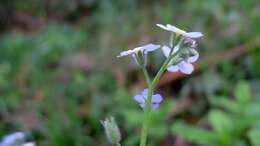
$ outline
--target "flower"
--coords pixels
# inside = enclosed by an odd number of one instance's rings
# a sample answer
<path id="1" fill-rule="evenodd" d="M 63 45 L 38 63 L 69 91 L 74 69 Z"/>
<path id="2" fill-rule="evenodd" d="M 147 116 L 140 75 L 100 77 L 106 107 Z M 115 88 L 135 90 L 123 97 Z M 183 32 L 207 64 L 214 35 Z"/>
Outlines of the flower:
<path id="1" fill-rule="evenodd" d="M 193 72 L 194 68 L 192 64 L 193 63 L 199 58 L 199 54 L 194 48 L 198 47 L 197 46 L 197 44 L 195 40 L 194 39 L 202 37 L 204 35 L 200 32 L 187 32 L 169 24 L 168 24 L 165 26 L 161 24 L 157 24 L 157 26 L 168 31 L 176 33 L 182 35 L 184 39 L 184 44 L 187 44 L 190 45 L 186 48 L 182 50 L 180 50 L 180 46 L 182 42 L 182 40 L 180 40 L 178 44 L 173 48 L 172 54 L 170 54 L 170 50 L 171 50 L 169 47 L 165 46 L 162 47 L 162 50 L 165 56 L 168 57 L 173 54 L 174 54 L 179 51 L 179 53 L 172 59 L 168 65 L 168 66 L 167 70 L 171 72 L 175 72 L 179 71 L 185 74 L 190 74 Z"/>
<path id="2" fill-rule="evenodd" d="M 105 130 L 105 134 L 107 138 L 108 141 L 112 144 L 118 144 L 120 142 L 121 138 L 121 134 L 117 125 L 113 117 L 111 116 L 110 118 L 106 118 L 103 122 L 102 120 L 101 122 Z"/>
<path id="3" fill-rule="evenodd" d="M 33 143 L 25 143 L 26 138 L 28 135 L 27 133 L 23 132 L 16 132 L 5 136 L 4 137 L 0 143 L 0 146 L 35 146 L 35 144 Z"/>
<path id="4" fill-rule="evenodd" d="M 145 103 L 147 99 L 148 95 L 148 89 L 144 89 L 141 93 L 142 94 L 138 94 L 134 96 L 134 100 L 138 103 L 139 103 L 140 107 L 144 108 L 145 107 Z M 163 99 L 161 95 L 160 94 L 156 94 L 152 96 L 152 110 L 154 111 L 158 108 L 160 103 L 161 103 Z"/>
<path id="5" fill-rule="evenodd" d="M 194 68 L 192 64 L 193 63 L 197 61 L 199 57 L 199 53 L 193 48 L 190 48 L 188 52 L 190 54 L 188 54 L 189 56 L 185 58 L 181 58 L 181 60 L 175 64 L 173 63 L 172 65 L 172 60 L 168 66 L 167 70 L 170 72 L 175 72 L 179 71 L 185 74 L 191 74 L 193 72 Z M 170 48 L 166 46 L 163 46 L 162 49 L 165 56 L 167 57 L 169 56 Z M 176 52 L 179 48 L 180 47 L 175 47 L 173 51 L 174 52 Z"/>
<path id="6" fill-rule="evenodd" d="M 120 55 L 116 56 L 119 57 L 121 57 L 130 55 L 134 55 L 138 53 L 140 51 L 144 53 L 144 54 L 148 54 L 146 53 L 151 52 L 161 47 L 159 46 L 161 45 L 152 44 L 148 44 L 143 46 L 135 48 L 134 49 L 121 52 Z"/>
<path id="7" fill-rule="evenodd" d="M 161 24 L 156 24 L 157 26 L 168 31 L 176 33 L 181 35 L 185 37 L 186 38 L 193 38 L 193 39 L 202 37 L 204 35 L 200 32 L 187 32 L 176 27 L 172 25 L 168 24 L 165 26 Z"/>

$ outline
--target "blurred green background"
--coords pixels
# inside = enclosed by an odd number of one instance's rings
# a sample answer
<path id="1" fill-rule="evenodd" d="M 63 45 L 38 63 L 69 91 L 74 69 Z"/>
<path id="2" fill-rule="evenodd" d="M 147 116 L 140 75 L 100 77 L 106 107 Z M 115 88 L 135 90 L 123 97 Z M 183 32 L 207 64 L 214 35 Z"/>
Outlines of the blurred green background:
<path id="1" fill-rule="evenodd" d="M 157 92 L 163 95 L 164 100 L 151 122 L 149 140 L 149 146 L 260 146 L 260 38 L 260 0 L 114 0 L 1 0 L 0 7 L 0 137 L 15 131 L 32 131 L 32 139 L 40 146 L 103 146 L 108 145 L 103 133 L 103 128 L 99 121 L 112 114 L 115 118 L 123 135 L 122 146 L 137 146 L 139 138 L 142 119 L 142 111 L 131 97 L 145 87 L 143 76 L 131 58 L 115 58 L 121 51 L 152 42 L 166 44 L 169 36 L 167 32 L 156 27 L 156 23 L 171 24 L 188 31 L 200 31 L 204 33 L 204 37 L 200 40 L 198 48 L 201 57 L 195 73 L 190 76 L 182 76 L 178 74 L 166 74 L 157 88 Z M 148 68 L 151 75 L 155 74 L 163 60 L 161 50 L 150 56 Z"/>

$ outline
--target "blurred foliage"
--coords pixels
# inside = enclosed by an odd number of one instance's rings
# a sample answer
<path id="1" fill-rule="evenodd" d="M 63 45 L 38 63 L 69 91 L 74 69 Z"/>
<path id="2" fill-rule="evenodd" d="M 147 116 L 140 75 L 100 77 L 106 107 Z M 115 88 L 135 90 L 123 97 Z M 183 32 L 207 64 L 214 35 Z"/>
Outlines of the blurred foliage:
<path id="1" fill-rule="evenodd" d="M 177 122 L 173 124 L 172 129 L 173 132 L 186 138 L 189 140 L 202 145 L 206 145 L 219 146 L 219 145 L 228 146 L 232 145 L 237 146 L 245 146 L 249 145 L 256 146 L 259 144 L 258 138 L 259 134 L 260 110 L 260 104 L 259 97 L 255 98 L 252 97 L 250 89 L 249 84 L 245 82 L 240 82 L 237 86 L 235 90 L 235 99 L 230 99 L 226 97 L 214 97 L 211 99 L 212 109 L 208 113 L 207 119 L 208 119 L 211 129 L 212 130 L 204 130 L 201 128 L 193 127 L 185 125 L 183 122 Z"/>
<path id="2" fill-rule="evenodd" d="M 260 21 L 259 0 L 240 0 L 236 1 L 228 0 L 211 1 L 205 0 L 170 0 L 152 1 L 142 0 L 48 0 L 2 0 L 0 7 L 0 27 L 1 31 L 0 48 L 0 137 L 10 132 L 22 130 L 31 131 L 38 145 L 63 146 L 67 145 L 74 146 L 95 145 L 100 146 L 106 145 L 100 120 L 113 114 L 123 134 L 123 145 L 138 145 L 142 115 L 141 111 L 131 98 L 134 93 L 129 93 L 130 88 L 137 87 L 142 78 L 137 71 L 137 66 L 127 58 L 119 60 L 115 57 L 120 51 L 147 43 L 154 42 L 162 42 L 168 38 L 167 33 L 156 28 L 155 23 L 173 24 L 186 30 L 203 32 L 206 36 L 198 43 L 202 58 L 211 58 L 220 51 L 229 51 L 233 48 L 249 42 L 259 37 L 260 31 L 259 27 Z M 205 145 L 250 145 L 259 146 L 259 126 L 257 120 L 259 109 L 259 97 L 252 95 L 248 88 L 249 82 L 254 93 L 260 94 L 260 72 L 259 68 L 260 58 L 259 46 L 252 45 L 249 51 L 233 59 L 216 58 L 218 64 L 211 65 L 207 61 L 198 74 L 171 84 L 164 90 L 165 100 L 151 122 L 150 131 L 151 140 L 149 145 L 172 145 L 177 133 L 190 141 Z M 173 125 L 169 124 L 167 117 L 177 106 L 180 99 L 190 98 L 193 103 L 188 109 L 181 112 L 170 121 Z M 209 123 L 211 128 L 207 130 L 190 126 L 178 121 L 192 121 L 194 117 L 198 119 L 203 118 L 203 123 Z M 153 73 L 161 62 L 163 56 L 158 52 L 149 59 L 149 70 Z M 235 96 L 232 95 L 233 85 L 245 79 L 248 83 L 241 82 L 235 91 Z"/>

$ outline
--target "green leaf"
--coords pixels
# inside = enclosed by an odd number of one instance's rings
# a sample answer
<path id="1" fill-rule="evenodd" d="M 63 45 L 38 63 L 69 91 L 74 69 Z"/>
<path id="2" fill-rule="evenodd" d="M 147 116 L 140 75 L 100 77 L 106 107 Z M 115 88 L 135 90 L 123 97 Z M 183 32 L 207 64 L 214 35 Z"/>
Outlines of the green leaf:
<path id="1" fill-rule="evenodd" d="M 254 129 L 250 130 L 248 134 L 250 142 L 251 142 L 252 146 L 260 146 L 260 129 Z"/>
<path id="2" fill-rule="evenodd" d="M 238 100 L 241 104 L 248 103 L 251 97 L 251 94 L 250 87 L 248 83 L 244 81 L 241 81 L 236 87 L 235 91 L 235 95 Z"/>
<path id="3" fill-rule="evenodd" d="M 228 115 L 223 112 L 219 110 L 212 110 L 211 112 L 210 110 L 209 116 L 209 120 L 213 128 L 217 133 L 221 133 L 225 134 L 226 132 L 230 132 L 230 129 L 231 131 L 233 125 L 232 122 L 232 121 Z"/>
<path id="4" fill-rule="evenodd" d="M 192 142 L 194 142 L 198 144 L 205 145 L 213 145 L 213 143 L 216 143 L 216 139 L 215 134 L 209 131 L 201 129 L 201 128 L 194 127 L 188 126 L 181 122 L 177 122 L 172 125 L 171 130 L 173 133 L 183 137 L 184 138 Z"/>
<path id="5" fill-rule="evenodd" d="M 239 111 L 240 107 L 238 103 L 237 102 L 227 98 L 228 97 L 224 97 L 219 96 L 215 97 L 210 98 L 210 103 L 215 106 L 223 108 L 228 111 L 234 113 L 240 112 Z"/>
<path id="6" fill-rule="evenodd" d="M 233 132 L 234 127 L 235 127 L 233 122 L 232 121 L 232 120 L 227 114 L 222 111 L 218 110 L 211 110 L 209 114 L 209 120 L 212 127 L 216 133 L 217 134 L 216 136 L 220 144 L 224 146 L 224 145 L 227 146 L 231 144 L 232 143 L 233 135 L 232 130 Z"/>

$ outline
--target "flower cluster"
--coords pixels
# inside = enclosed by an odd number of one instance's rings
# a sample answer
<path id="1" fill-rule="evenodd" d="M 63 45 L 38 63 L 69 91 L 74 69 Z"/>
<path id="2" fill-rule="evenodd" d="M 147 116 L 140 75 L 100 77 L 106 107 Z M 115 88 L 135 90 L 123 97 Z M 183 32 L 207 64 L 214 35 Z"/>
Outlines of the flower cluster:
<path id="1" fill-rule="evenodd" d="M 3 137 L 0 143 L 0 146 L 35 146 L 35 143 L 31 142 L 25 142 L 27 137 L 28 137 L 28 134 L 24 132 L 16 132 L 11 134 L 10 134 Z"/>
<path id="2" fill-rule="evenodd" d="M 185 74 L 191 74 L 193 72 L 194 68 L 192 64 L 193 63 L 198 60 L 199 56 L 199 53 L 193 48 L 189 48 L 189 50 L 183 50 L 183 52 L 179 54 L 179 55 L 175 57 L 177 58 L 173 58 L 171 62 L 169 64 L 167 70 L 170 72 L 175 72 L 179 71 Z M 168 57 L 170 56 L 169 51 L 170 53 L 170 48 L 166 46 L 163 46 L 162 49 L 165 56 Z M 179 49 L 179 47 L 175 47 L 173 53 L 178 51 Z"/>
<path id="3" fill-rule="evenodd" d="M 199 54 L 196 49 L 197 45 L 195 38 L 196 39 L 200 38 L 204 35 L 200 32 L 187 32 L 169 24 L 165 25 L 159 24 L 157 24 L 157 26 L 171 33 L 170 44 L 168 45 L 163 45 L 149 44 L 129 50 L 121 52 L 117 57 L 129 56 L 129 55 L 133 56 L 134 60 L 142 67 L 146 67 L 145 66 L 147 62 L 147 56 L 148 52 L 151 52 L 161 48 L 162 51 L 165 57 L 167 62 L 165 70 L 167 70 L 170 72 L 181 72 L 185 74 L 191 74 L 194 70 L 193 63 L 197 61 L 199 57 Z M 134 96 L 135 101 L 143 108 L 145 108 L 146 103 L 148 94 L 148 89 L 144 89 L 141 93 L 141 94 Z M 163 99 L 159 94 L 154 94 L 156 95 L 152 95 L 152 101 L 151 105 L 153 110 L 156 110 Z"/>
<path id="4" fill-rule="evenodd" d="M 182 39 L 180 40 L 184 40 L 184 44 L 186 44 L 185 48 L 184 46 L 180 51 L 180 46 L 182 42 L 180 41 L 174 48 L 173 53 L 179 52 L 170 62 L 167 69 L 170 72 L 175 72 L 179 71 L 185 74 L 190 74 L 193 72 L 194 68 L 192 64 L 193 63 L 198 60 L 199 56 L 199 54 L 195 49 L 197 45 L 195 39 L 202 37 L 204 35 L 200 32 L 187 32 L 169 24 L 166 25 L 166 26 L 159 24 L 157 24 L 157 26 L 172 33 L 174 33 L 177 35 L 175 36 L 181 35 L 182 37 Z M 163 52 L 166 57 L 167 57 L 171 56 L 170 52 L 171 48 L 167 46 L 163 46 L 162 49 Z"/>

